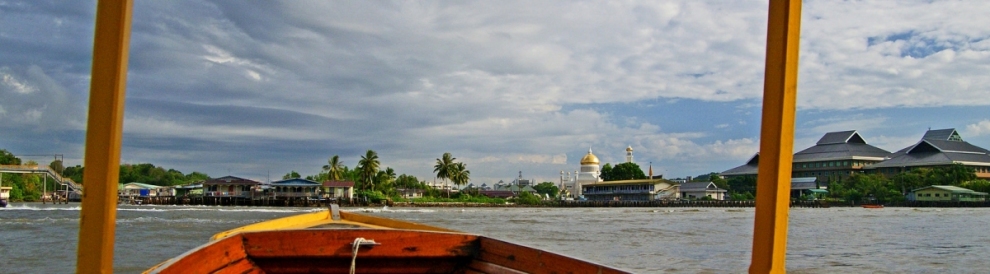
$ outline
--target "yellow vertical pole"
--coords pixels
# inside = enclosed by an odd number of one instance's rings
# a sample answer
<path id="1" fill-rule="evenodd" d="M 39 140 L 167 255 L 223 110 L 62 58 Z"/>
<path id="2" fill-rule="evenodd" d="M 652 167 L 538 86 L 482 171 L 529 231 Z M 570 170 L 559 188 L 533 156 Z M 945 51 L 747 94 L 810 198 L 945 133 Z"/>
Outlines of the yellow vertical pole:
<path id="1" fill-rule="evenodd" d="M 96 26 L 92 64 L 91 83 L 86 138 L 84 179 L 86 186 L 82 201 L 79 237 L 77 251 L 77 273 L 112 273 L 116 209 L 116 200 L 122 131 L 132 4 L 132 0 L 102 0 L 97 3 Z"/>
<path id="2" fill-rule="evenodd" d="M 752 260 L 749 273 L 785 273 L 785 267 L 790 185 L 792 166 L 793 139 L 794 135 L 801 12 L 801 0 L 771 0 L 769 6 L 769 14 L 763 106 L 760 143 L 760 155 L 758 171 L 755 225 L 754 230 Z"/>

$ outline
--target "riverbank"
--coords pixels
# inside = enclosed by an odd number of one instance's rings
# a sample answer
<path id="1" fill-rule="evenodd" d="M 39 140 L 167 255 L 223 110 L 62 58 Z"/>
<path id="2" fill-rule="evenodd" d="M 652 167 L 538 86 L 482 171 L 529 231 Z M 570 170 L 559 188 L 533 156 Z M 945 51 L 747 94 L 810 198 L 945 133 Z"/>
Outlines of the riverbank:
<path id="1" fill-rule="evenodd" d="M 357 201 L 291 198 L 293 197 L 257 199 L 230 197 L 130 197 L 121 199 L 122 204 L 135 205 L 196 205 L 219 206 L 253 206 L 276 207 L 326 207 L 333 203 L 346 207 L 388 206 L 393 207 L 434 207 L 438 208 L 461 207 L 558 207 L 569 208 L 592 207 L 675 207 L 722 208 L 740 208 L 755 207 L 755 201 L 750 200 L 738 201 L 716 200 L 665 200 L 643 201 L 542 201 L 538 204 L 492 203 L 462 202 L 453 201 L 449 202 L 420 202 L 414 201 L 373 203 Z M 953 208 L 975 208 L 990 207 L 990 201 L 982 202 L 928 201 L 904 201 L 895 203 L 883 203 L 884 207 Z M 812 201 L 791 201 L 791 207 L 796 208 L 862 207 L 861 203 L 854 203 L 819 200 Z"/>

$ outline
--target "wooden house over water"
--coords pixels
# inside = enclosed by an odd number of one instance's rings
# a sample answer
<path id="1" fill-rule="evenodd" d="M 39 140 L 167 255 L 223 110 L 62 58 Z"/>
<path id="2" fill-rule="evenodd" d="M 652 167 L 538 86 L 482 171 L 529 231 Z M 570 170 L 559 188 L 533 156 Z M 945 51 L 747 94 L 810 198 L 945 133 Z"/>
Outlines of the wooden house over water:
<path id="1" fill-rule="evenodd" d="M 323 198 L 339 200 L 344 200 L 349 201 L 353 200 L 355 182 L 351 181 L 324 181 L 322 184 L 323 189 L 322 194 Z"/>
<path id="2" fill-rule="evenodd" d="M 293 178 L 272 182 L 270 185 L 270 191 L 273 191 L 275 197 L 296 198 L 317 198 L 322 184 L 318 182 L 300 178 Z"/>
<path id="3" fill-rule="evenodd" d="M 688 183 L 679 184 L 677 192 L 680 194 L 679 198 L 690 199 L 709 198 L 713 200 L 725 200 L 725 196 L 728 190 L 717 187 L 714 182 L 690 182 Z"/>
<path id="4" fill-rule="evenodd" d="M 260 182 L 233 176 L 225 176 L 223 177 L 207 180 L 203 182 L 204 194 L 204 203 L 217 205 L 222 204 L 246 204 L 250 203 L 253 197 L 257 195 L 255 190 L 260 190 Z"/>

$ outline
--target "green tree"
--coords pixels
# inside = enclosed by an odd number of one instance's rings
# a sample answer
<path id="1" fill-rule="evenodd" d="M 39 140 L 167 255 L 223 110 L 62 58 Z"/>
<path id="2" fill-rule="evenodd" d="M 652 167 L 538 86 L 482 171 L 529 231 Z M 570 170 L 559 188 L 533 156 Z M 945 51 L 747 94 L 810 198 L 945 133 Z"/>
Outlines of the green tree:
<path id="1" fill-rule="evenodd" d="M 436 163 L 434 169 L 435 177 L 442 180 L 447 181 L 445 180 L 450 179 L 453 171 L 456 158 L 452 157 L 451 153 L 445 152 L 441 158 L 436 159 Z"/>
<path id="2" fill-rule="evenodd" d="M 283 176 L 282 179 L 284 180 L 296 178 L 301 178 L 302 176 L 297 172 L 293 170 Z"/>
<path id="3" fill-rule="evenodd" d="M 368 190 L 374 190 L 375 188 L 374 181 L 379 169 L 380 165 L 379 158 L 376 152 L 372 150 L 368 150 L 364 156 L 361 156 L 361 160 L 359 162 L 359 167 L 360 173 L 359 181 L 362 185 L 361 184 L 361 189 Z"/>
<path id="4" fill-rule="evenodd" d="M 646 179 L 647 177 L 642 170 L 637 164 L 628 162 L 615 165 L 611 170 L 610 179 L 614 181 L 617 180 L 625 180 L 642 179 Z"/>
<path id="5" fill-rule="evenodd" d="M 458 186 L 464 185 L 468 183 L 470 179 L 470 171 L 466 168 L 466 164 L 462 162 L 459 162 L 454 164 L 450 172 L 451 173 L 450 178 L 453 183 Z"/>
<path id="6" fill-rule="evenodd" d="M 49 168 L 61 176 L 65 174 L 63 174 L 64 169 L 65 169 L 61 160 L 54 160 L 49 164 Z"/>
<path id="7" fill-rule="evenodd" d="M 537 192 L 538 193 L 542 195 L 547 195 L 550 197 L 557 197 L 559 193 L 560 189 L 554 183 L 550 182 L 543 182 L 534 186 L 533 187 Z"/>
<path id="8" fill-rule="evenodd" d="M 756 176 L 741 176 L 737 177 L 734 177 L 728 180 L 727 183 L 729 191 L 740 194 L 747 193 L 755 195 L 756 191 Z"/>
<path id="9" fill-rule="evenodd" d="M 606 163 L 602 168 L 600 171 L 600 175 L 599 177 L 604 181 L 612 181 L 613 179 L 612 173 L 613 169 L 613 168 L 610 163 Z"/>
<path id="10" fill-rule="evenodd" d="M 335 155 L 328 159 L 328 164 L 323 166 L 323 170 L 327 171 L 328 176 L 330 180 L 336 181 L 340 181 L 343 177 L 345 168 L 343 164 L 338 155 Z"/>
<path id="11" fill-rule="evenodd" d="M 990 181 L 979 179 L 973 180 L 964 182 L 959 186 L 961 187 L 973 190 L 979 192 L 985 192 L 990 193 Z"/>
<path id="12" fill-rule="evenodd" d="M 6 150 L 0 149 L 0 165 L 20 165 L 22 160 L 18 158 L 13 155 L 13 154 Z"/>

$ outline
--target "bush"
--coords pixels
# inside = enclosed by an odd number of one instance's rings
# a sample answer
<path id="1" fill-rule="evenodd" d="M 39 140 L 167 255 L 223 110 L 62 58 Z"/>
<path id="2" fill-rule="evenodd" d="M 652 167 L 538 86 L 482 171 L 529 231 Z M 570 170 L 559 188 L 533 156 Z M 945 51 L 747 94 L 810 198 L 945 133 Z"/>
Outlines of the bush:
<path id="1" fill-rule="evenodd" d="M 519 196 L 513 199 L 513 200 L 516 204 L 527 205 L 536 205 L 540 204 L 542 199 L 539 197 L 531 193 L 523 191 L 524 192 L 520 192 Z"/>

